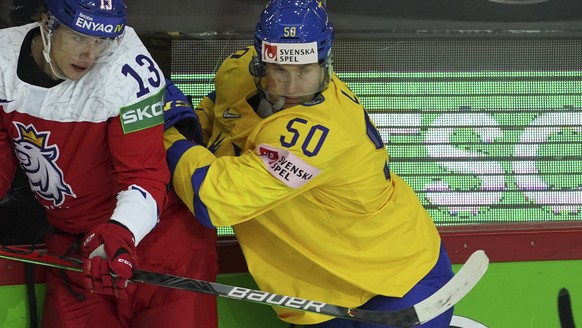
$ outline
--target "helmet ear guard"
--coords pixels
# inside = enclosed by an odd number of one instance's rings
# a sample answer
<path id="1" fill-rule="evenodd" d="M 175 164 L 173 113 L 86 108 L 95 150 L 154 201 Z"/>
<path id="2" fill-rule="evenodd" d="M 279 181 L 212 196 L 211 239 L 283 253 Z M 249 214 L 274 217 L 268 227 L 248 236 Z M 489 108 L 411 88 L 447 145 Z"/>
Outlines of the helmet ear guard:
<path id="1" fill-rule="evenodd" d="M 46 14 L 46 17 L 45 26 L 48 31 L 53 32 L 59 26 L 59 22 L 50 12 Z"/>
<path id="2" fill-rule="evenodd" d="M 258 78 L 265 76 L 265 71 L 262 63 L 258 55 L 254 55 L 251 60 L 249 64 L 249 71 L 253 77 Z"/>

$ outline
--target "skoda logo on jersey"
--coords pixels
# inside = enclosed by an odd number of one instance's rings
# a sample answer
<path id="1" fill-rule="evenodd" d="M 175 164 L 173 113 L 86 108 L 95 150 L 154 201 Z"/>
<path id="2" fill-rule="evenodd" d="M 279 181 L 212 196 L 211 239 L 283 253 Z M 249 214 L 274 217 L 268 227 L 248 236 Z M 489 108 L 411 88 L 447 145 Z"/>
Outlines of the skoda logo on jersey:
<path id="1" fill-rule="evenodd" d="M 264 41 L 262 43 L 262 61 L 266 63 L 287 64 L 304 64 L 317 63 L 318 59 L 317 42 L 305 43 L 271 43 Z"/>
<path id="2" fill-rule="evenodd" d="M 64 202 L 66 195 L 76 197 L 71 188 L 64 180 L 64 176 L 62 171 L 56 163 L 59 157 L 59 150 L 56 145 L 48 146 L 50 132 L 39 132 L 31 125 L 25 125 L 18 122 L 14 122 L 19 136 L 14 141 L 14 146 L 16 154 L 20 162 L 20 166 L 27 175 L 31 185 L 31 189 L 41 197 L 53 203 L 55 207 L 61 206 Z"/>
<path id="3" fill-rule="evenodd" d="M 121 124 L 125 134 L 146 129 L 163 123 L 164 121 L 163 115 L 164 109 L 164 90 L 162 89 L 158 94 L 151 96 L 140 102 L 126 107 L 121 108 L 120 112 Z"/>
<path id="4" fill-rule="evenodd" d="M 121 34 L 125 27 L 125 18 L 118 18 L 98 16 L 92 16 L 80 12 L 76 14 L 74 21 L 74 25 L 78 28 L 77 31 L 87 35 L 110 38 L 114 38 Z"/>

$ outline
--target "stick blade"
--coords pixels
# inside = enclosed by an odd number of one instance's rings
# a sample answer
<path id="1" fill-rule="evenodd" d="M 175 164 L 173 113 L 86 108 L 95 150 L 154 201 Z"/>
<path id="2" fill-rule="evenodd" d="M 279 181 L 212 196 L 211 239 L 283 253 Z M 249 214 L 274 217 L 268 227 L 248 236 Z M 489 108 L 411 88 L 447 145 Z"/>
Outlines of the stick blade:
<path id="1" fill-rule="evenodd" d="M 558 299 L 558 311 L 561 327 L 562 328 L 575 328 L 575 325 L 571 305 L 570 295 L 568 290 L 566 288 L 562 288 L 559 292 Z"/>
<path id="2" fill-rule="evenodd" d="M 468 294 L 484 275 L 487 270 L 489 263 L 489 259 L 483 250 L 476 250 L 469 258 L 462 267 L 451 280 L 435 293 L 423 301 L 414 306 L 421 324 L 431 320 L 451 308 L 466 295 Z"/>
<path id="3" fill-rule="evenodd" d="M 82 262 L 81 260 L 51 254 L 44 251 L 22 248 L 24 247 L 0 245 L 0 258 L 11 260 L 19 261 L 32 264 L 69 270 L 81 272 L 83 271 Z"/>

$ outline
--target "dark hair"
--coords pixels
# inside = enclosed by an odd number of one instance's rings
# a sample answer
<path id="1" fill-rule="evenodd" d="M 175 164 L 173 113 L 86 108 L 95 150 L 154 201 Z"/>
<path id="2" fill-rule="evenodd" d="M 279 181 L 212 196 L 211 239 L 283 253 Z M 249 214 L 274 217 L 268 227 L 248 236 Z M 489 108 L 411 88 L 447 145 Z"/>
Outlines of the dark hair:
<path id="1" fill-rule="evenodd" d="M 14 26 L 22 25 L 34 22 L 35 21 L 40 21 L 41 17 L 41 14 L 47 12 L 45 0 L 14 0 L 12 5 L 9 7 L 10 13 L 10 23 Z"/>

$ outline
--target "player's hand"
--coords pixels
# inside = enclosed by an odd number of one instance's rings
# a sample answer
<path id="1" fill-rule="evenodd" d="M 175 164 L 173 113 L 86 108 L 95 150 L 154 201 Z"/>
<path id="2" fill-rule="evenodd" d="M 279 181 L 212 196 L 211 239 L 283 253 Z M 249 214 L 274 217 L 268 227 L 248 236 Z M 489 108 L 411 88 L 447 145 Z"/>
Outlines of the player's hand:
<path id="1" fill-rule="evenodd" d="M 164 110 L 164 131 L 168 130 L 170 127 L 174 127 L 188 140 L 201 144 L 202 142 L 202 130 L 196 113 L 192 107 L 190 101 L 170 80 L 166 80 L 166 85 L 165 96 L 166 102 Z"/>
<path id="2" fill-rule="evenodd" d="M 89 292 L 110 295 L 114 295 L 120 298 L 125 298 L 127 294 L 132 292 L 135 287 L 129 279 L 132 277 L 137 261 L 135 245 L 133 235 L 126 227 L 114 220 L 101 224 L 87 234 L 82 244 L 81 248 L 83 255 L 87 257 L 84 261 L 83 271 L 85 287 Z"/>

